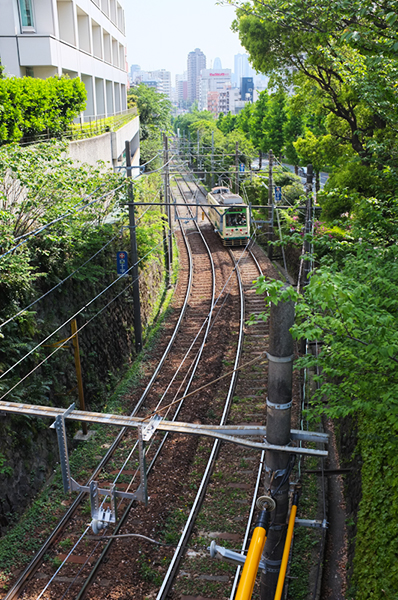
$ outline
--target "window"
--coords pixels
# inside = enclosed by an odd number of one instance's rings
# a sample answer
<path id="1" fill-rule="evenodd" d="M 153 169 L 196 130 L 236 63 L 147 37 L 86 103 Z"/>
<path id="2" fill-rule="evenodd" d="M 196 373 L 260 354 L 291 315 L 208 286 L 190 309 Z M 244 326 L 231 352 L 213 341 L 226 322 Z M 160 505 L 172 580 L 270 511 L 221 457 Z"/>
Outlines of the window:
<path id="1" fill-rule="evenodd" d="M 246 219 L 246 215 L 243 213 L 227 213 L 226 216 L 226 227 L 233 227 L 246 226 L 247 222 Z"/>
<path id="2" fill-rule="evenodd" d="M 19 7 L 20 11 L 21 21 L 22 28 L 33 28 L 34 26 L 33 19 L 32 0 L 19 0 Z"/>

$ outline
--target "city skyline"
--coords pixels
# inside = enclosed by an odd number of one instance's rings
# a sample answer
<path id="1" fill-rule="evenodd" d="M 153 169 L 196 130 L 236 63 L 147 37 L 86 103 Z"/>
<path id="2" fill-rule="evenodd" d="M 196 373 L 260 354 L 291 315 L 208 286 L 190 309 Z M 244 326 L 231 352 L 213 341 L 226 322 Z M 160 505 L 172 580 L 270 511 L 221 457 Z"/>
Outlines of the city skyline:
<path id="1" fill-rule="evenodd" d="M 230 28 L 235 16 L 235 9 L 230 6 L 217 6 L 214 0 L 202 0 L 201 4 L 190 0 L 171 0 L 166 4 L 161 0 L 154 0 L 149 4 L 133 2 L 125 4 L 126 18 L 127 56 L 128 64 L 140 64 L 142 69 L 151 71 L 163 68 L 171 72 L 173 82 L 176 74 L 182 74 L 187 68 L 187 55 L 198 46 L 207 57 L 208 67 L 216 58 L 220 58 L 223 68 L 234 69 L 234 55 L 245 52 L 241 45 L 237 34 L 233 33 Z"/>

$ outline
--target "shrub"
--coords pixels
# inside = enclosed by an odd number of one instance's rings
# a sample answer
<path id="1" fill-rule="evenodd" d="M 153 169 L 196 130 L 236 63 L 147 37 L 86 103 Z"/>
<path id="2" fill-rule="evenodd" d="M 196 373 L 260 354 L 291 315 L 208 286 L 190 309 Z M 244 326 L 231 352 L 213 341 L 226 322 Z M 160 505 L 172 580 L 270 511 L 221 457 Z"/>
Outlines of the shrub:
<path id="1" fill-rule="evenodd" d="M 0 142 L 4 144 L 14 141 L 31 140 L 47 130 L 51 136 L 58 135 L 64 131 L 75 117 L 85 108 L 86 100 L 86 93 L 84 84 L 78 79 L 70 79 L 64 76 L 60 77 L 55 76 L 44 80 L 27 77 L 21 78 L 11 77 L 0 80 Z"/>

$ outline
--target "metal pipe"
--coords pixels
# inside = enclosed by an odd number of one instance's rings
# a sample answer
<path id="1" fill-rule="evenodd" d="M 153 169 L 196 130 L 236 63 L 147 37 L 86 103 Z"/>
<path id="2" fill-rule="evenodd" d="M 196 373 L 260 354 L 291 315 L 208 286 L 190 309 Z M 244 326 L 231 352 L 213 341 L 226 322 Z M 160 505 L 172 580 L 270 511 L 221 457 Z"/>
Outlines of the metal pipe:
<path id="1" fill-rule="evenodd" d="M 250 600 L 253 592 L 255 581 L 267 536 L 267 532 L 269 521 L 269 512 L 265 510 L 261 512 L 257 526 L 254 530 L 240 580 L 235 600 Z"/>
<path id="2" fill-rule="evenodd" d="M 284 585 L 290 551 L 292 540 L 295 521 L 297 510 L 298 495 L 295 493 L 289 519 L 288 527 L 281 565 L 279 573 L 278 581 L 275 595 L 274 600 L 281 600 Z"/>

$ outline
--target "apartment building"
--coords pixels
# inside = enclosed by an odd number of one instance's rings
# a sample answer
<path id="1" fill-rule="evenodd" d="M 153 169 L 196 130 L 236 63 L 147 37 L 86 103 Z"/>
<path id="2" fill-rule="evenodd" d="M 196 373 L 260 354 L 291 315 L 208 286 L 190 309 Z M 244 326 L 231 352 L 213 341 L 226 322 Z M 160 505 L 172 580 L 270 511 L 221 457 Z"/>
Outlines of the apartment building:
<path id="1" fill-rule="evenodd" d="M 127 81 L 125 19 L 122 0 L 0 0 L 0 59 L 7 75 L 20 77 L 27 76 L 42 78 L 66 74 L 72 78 L 80 77 L 87 89 L 87 105 L 85 116 L 111 115 L 127 108 Z"/>
<path id="2" fill-rule="evenodd" d="M 197 100 L 199 100 L 199 85 L 201 70 L 206 68 L 206 57 L 202 51 L 198 48 L 188 54 L 187 63 L 187 70 L 188 92 L 188 101 L 192 103 Z"/>

